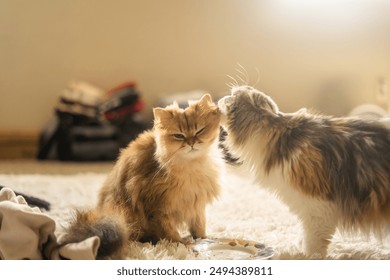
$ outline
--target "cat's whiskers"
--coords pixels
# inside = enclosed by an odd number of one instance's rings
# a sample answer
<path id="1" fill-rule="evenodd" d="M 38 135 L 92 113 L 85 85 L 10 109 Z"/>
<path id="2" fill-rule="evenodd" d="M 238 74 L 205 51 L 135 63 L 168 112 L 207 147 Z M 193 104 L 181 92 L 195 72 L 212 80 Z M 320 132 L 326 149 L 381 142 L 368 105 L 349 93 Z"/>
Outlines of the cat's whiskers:
<path id="1" fill-rule="evenodd" d="M 226 83 L 230 90 L 235 87 L 237 87 L 241 85 L 246 85 L 250 83 L 248 73 L 244 67 L 239 63 L 236 64 L 240 67 L 235 69 L 237 73 L 236 73 L 235 77 L 227 74 L 225 75 L 233 81 L 231 82 Z"/>
<path id="2" fill-rule="evenodd" d="M 229 90 L 231 90 L 231 88 L 232 88 L 236 85 L 234 84 L 230 82 L 225 84 L 228 86 Z"/>
<path id="3" fill-rule="evenodd" d="M 239 85 L 238 81 L 232 76 L 227 74 L 225 75 L 233 81 L 230 83 L 236 86 L 237 86 Z"/>
<path id="4" fill-rule="evenodd" d="M 253 87 L 257 85 L 260 80 L 260 72 L 259 70 L 256 66 L 255 69 L 257 75 L 255 83 L 252 86 L 248 72 L 240 63 L 237 63 L 238 67 L 234 70 L 237 72 L 235 76 L 234 77 L 230 75 L 225 75 L 234 81 L 226 83 L 230 90 L 234 87 L 236 87 L 244 85 L 249 85 Z"/>
<path id="5" fill-rule="evenodd" d="M 256 81 L 252 87 L 256 87 L 258 83 L 260 80 L 260 72 L 258 68 L 256 66 L 255 68 L 257 75 Z"/>
<path id="6" fill-rule="evenodd" d="M 236 72 L 238 72 L 238 74 L 236 74 L 237 78 L 238 78 L 242 81 L 244 85 L 247 84 L 249 84 L 250 81 L 249 80 L 248 72 L 246 70 L 240 63 L 237 63 L 238 65 L 241 69 L 237 69 L 236 67 Z M 242 75 L 243 77 L 240 76 Z"/>

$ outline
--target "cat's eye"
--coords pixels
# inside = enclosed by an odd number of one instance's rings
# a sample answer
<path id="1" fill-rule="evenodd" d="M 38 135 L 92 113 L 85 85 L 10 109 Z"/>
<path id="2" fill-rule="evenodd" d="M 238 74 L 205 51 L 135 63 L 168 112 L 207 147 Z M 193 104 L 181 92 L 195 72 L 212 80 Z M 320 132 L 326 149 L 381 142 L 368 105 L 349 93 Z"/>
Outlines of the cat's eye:
<path id="1" fill-rule="evenodd" d="M 173 136 L 177 139 L 184 139 L 185 138 L 183 134 L 173 134 Z"/>
<path id="2" fill-rule="evenodd" d="M 200 129 L 200 130 L 196 132 L 196 136 L 200 136 L 205 130 L 205 128 L 204 128 Z"/>

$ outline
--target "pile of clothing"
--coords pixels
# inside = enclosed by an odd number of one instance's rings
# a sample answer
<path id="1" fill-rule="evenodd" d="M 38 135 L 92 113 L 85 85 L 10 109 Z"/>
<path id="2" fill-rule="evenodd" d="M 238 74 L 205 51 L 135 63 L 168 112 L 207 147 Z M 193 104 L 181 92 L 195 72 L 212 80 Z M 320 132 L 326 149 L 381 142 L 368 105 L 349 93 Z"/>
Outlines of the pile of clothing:
<path id="1" fill-rule="evenodd" d="M 130 82 L 120 85 L 107 92 L 98 87 L 83 81 L 76 81 L 69 84 L 60 95 L 58 103 L 55 107 L 55 113 L 53 117 L 44 128 L 41 133 L 37 159 L 52 159 L 81 161 L 112 160 L 116 158 L 120 149 L 124 147 L 140 133 L 149 127 L 138 114 L 143 110 L 144 104 L 134 82 Z"/>

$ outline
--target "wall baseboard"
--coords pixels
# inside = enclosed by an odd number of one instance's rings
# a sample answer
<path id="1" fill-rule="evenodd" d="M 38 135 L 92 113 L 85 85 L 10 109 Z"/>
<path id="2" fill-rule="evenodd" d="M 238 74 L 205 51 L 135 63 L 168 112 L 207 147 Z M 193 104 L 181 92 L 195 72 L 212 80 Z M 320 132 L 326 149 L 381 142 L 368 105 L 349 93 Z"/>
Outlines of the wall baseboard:
<path id="1" fill-rule="evenodd" d="M 4 129 L 0 129 L 0 159 L 9 159 L 36 158 L 38 150 L 39 135 L 39 131 L 29 130 L 20 130 Z"/>

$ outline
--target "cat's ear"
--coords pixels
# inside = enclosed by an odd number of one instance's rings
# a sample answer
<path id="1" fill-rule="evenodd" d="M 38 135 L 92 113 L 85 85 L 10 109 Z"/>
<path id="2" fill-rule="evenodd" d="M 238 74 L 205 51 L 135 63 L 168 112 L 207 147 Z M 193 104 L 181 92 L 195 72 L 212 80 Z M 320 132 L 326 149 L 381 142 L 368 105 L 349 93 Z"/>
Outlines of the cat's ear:
<path id="1" fill-rule="evenodd" d="M 159 122 L 160 121 L 164 119 L 167 119 L 172 117 L 172 114 L 168 111 L 165 109 L 158 107 L 154 108 L 153 109 L 153 113 L 155 121 Z"/>
<path id="2" fill-rule="evenodd" d="M 211 95 L 207 93 L 208 94 L 204 94 L 199 101 L 199 103 L 201 106 L 208 107 L 214 105 Z"/>
<path id="3" fill-rule="evenodd" d="M 213 104 L 213 102 L 212 98 L 210 94 L 207 93 L 203 95 L 200 100 L 199 103 L 203 104 L 207 104 L 209 105 Z"/>

